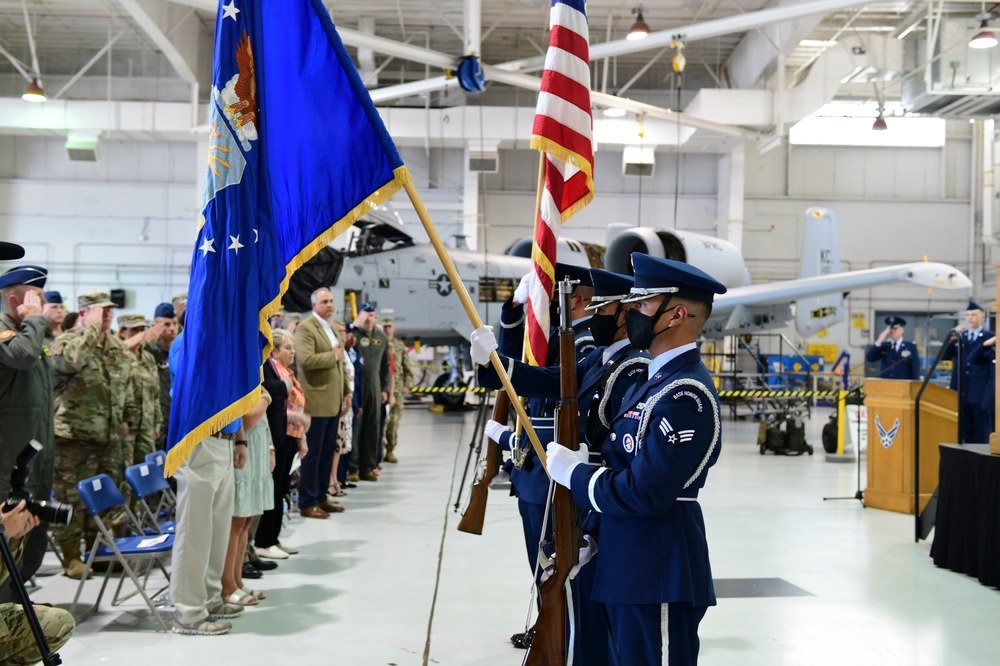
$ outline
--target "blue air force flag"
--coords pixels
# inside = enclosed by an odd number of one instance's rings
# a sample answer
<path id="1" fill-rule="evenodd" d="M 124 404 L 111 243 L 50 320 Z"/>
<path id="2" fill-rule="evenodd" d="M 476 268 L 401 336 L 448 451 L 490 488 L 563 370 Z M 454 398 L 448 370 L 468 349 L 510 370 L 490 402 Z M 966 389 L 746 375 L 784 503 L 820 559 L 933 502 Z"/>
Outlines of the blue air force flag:
<path id="1" fill-rule="evenodd" d="M 199 442 L 242 415 L 258 400 L 262 361 L 271 351 L 271 331 L 267 318 L 277 310 L 292 273 L 369 210 L 394 195 L 410 178 L 321 0 L 222 0 L 218 13 L 209 118 L 210 136 L 205 186 L 190 279 L 180 362 L 175 373 L 168 437 L 167 473 L 173 473 Z"/>

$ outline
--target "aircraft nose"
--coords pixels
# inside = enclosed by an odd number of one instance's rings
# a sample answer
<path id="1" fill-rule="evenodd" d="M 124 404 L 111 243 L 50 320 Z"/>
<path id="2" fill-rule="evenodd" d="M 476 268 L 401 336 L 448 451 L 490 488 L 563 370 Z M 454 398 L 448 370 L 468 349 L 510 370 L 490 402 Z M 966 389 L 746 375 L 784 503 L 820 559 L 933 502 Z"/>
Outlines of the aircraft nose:
<path id="1" fill-rule="evenodd" d="M 945 289 L 967 289 L 972 287 L 972 282 L 964 273 L 951 266 L 933 262 L 925 262 L 913 266 L 909 272 L 909 278 L 911 282 L 922 286 Z"/>

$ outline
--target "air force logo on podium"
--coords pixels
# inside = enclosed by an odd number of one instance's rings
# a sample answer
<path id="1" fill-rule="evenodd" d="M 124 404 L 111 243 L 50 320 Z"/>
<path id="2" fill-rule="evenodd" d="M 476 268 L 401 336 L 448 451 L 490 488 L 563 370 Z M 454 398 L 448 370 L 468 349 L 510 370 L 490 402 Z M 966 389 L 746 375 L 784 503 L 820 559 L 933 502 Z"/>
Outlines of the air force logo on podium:
<path id="1" fill-rule="evenodd" d="M 875 421 L 882 445 L 887 449 L 892 445 L 900 427 L 900 421 L 898 417 L 895 420 L 893 427 L 887 431 L 883 426 L 878 415 L 876 415 Z"/>

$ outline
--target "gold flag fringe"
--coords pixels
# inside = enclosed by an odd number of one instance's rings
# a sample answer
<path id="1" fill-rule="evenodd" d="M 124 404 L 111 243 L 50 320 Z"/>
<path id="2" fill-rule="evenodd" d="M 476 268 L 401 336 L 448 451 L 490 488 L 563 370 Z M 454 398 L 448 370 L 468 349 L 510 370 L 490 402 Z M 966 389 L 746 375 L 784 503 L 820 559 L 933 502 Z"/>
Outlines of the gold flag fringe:
<path id="1" fill-rule="evenodd" d="M 547 138 L 537 135 L 532 135 L 529 148 L 543 152 L 563 162 L 571 165 L 579 169 L 586 174 L 588 193 L 582 197 L 561 213 L 561 222 L 564 223 L 570 218 L 592 202 L 595 188 L 593 176 L 593 165 L 588 159 Z"/>

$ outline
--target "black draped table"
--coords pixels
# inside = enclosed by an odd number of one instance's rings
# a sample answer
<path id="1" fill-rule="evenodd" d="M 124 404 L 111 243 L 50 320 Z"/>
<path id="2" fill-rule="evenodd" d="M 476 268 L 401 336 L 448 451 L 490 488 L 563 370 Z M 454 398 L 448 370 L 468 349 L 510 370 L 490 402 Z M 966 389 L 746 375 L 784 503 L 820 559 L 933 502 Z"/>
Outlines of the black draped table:
<path id="1" fill-rule="evenodd" d="M 987 444 L 940 444 L 939 490 L 934 539 L 930 553 L 935 565 L 975 577 L 984 585 L 1000 588 L 1000 456 L 991 455 Z"/>

